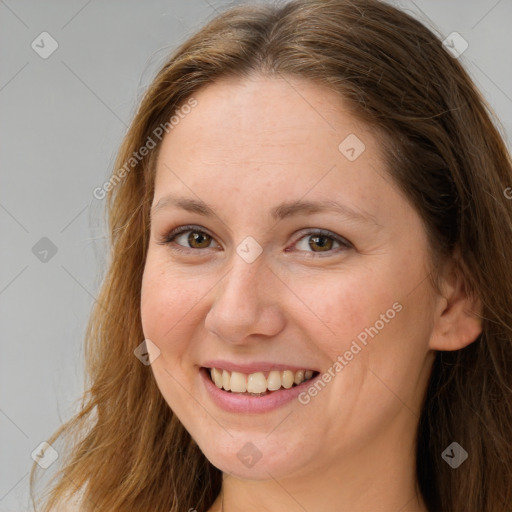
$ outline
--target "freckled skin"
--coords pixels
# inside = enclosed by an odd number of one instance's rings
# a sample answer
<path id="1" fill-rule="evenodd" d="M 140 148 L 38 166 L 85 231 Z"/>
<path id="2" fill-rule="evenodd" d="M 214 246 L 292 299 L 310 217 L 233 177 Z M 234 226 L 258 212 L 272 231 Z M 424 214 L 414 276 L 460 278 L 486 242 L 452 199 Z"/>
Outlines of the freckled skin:
<path id="1" fill-rule="evenodd" d="M 429 269 L 426 234 L 419 216 L 390 180 L 372 130 L 348 114 L 337 94 L 304 80 L 255 77 L 249 80 L 222 80 L 196 93 L 197 106 L 165 137 L 157 165 L 154 204 L 168 194 L 200 199 L 212 205 L 217 216 L 209 218 L 174 208 L 162 209 L 154 216 L 142 288 L 142 320 L 145 337 L 151 339 L 162 351 L 151 367 L 163 396 L 212 463 L 230 476 L 225 482 L 226 510 L 303 510 L 339 511 L 398 510 L 410 501 L 407 511 L 427 510 L 414 497 L 414 438 L 422 398 L 434 357 L 429 347 L 436 304 L 426 279 Z M 361 332 L 375 324 L 397 301 L 403 308 L 359 351 L 325 388 L 305 406 L 295 400 L 274 411 L 257 415 L 229 413 L 215 407 L 201 381 L 197 370 L 206 359 L 265 360 L 327 370 L 339 355 L 343 355 Z M 267 212 L 281 202 L 302 199 L 312 201 L 331 199 L 371 214 L 378 224 L 362 223 L 328 212 L 290 217 L 274 223 Z M 191 249 L 183 235 L 177 239 L 189 252 L 180 253 L 156 241 L 174 228 L 188 223 L 203 229 L 213 237 L 209 249 Z M 317 252 L 307 244 L 316 229 L 326 229 L 350 241 L 354 248 Z M 337 147 L 350 134 L 355 134 L 367 147 L 355 161 L 349 161 Z M 235 248 L 249 235 L 265 250 L 252 264 L 245 262 Z M 251 469 L 242 464 L 236 453 L 249 441 L 261 451 L 262 457 Z M 219 499 L 211 510 L 221 509 Z"/>

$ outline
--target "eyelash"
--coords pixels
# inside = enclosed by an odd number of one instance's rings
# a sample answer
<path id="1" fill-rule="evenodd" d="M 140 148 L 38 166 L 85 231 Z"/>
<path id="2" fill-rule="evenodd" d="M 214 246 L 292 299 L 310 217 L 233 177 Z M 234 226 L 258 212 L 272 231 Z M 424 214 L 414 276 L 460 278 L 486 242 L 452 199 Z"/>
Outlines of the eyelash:
<path id="1" fill-rule="evenodd" d="M 173 244 L 174 239 L 181 234 L 190 231 L 206 234 L 214 240 L 214 237 L 206 231 L 202 229 L 198 229 L 198 226 L 190 225 L 185 225 L 172 230 L 167 234 L 161 237 L 157 242 L 160 245 L 166 245 L 170 246 L 173 243 L 172 250 L 185 253 L 189 253 L 191 251 L 201 251 L 209 248 L 200 249 L 188 247 L 185 247 L 179 244 Z M 317 229 L 305 233 L 299 238 L 297 240 L 294 245 L 307 236 L 318 235 L 332 239 L 340 244 L 340 247 L 326 251 L 327 256 L 337 253 L 343 250 L 354 248 L 354 246 L 346 239 L 328 230 Z M 302 251 L 304 252 L 315 255 L 315 257 L 326 257 L 321 254 L 313 251 Z"/>

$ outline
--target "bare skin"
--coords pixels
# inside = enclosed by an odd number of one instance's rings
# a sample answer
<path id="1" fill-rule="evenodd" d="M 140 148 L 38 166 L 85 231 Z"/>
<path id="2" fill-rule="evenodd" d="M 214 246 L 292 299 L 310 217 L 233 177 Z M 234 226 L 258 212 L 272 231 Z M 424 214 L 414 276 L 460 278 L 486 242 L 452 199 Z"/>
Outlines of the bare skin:
<path id="1" fill-rule="evenodd" d="M 458 277 L 447 267 L 441 296 L 434 293 L 427 277 L 432 268 L 424 226 L 418 214 L 390 179 L 373 131 L 349 114 L 337 94 L 304 80 L 255 77 L 248 80 L 220 80 L 195 94 L 198 105 L 165 136 L 158 161 L 153 207 L 170 194 L 208 203 L 216 214 L 207 217 L 169 204 L 154 209 L 141 298 L 143 333 L 162 351 L 151 367 L 164 398 L 213 465 L 224 473 L 224 508 L 225 512 L 279 511 L 368 512 L 423 512 L 427 510 L 416 486 L 415 465 L 415 435 L 423 397 L 436 350 L 456 350 L 474 341 L 482 329 L 478 320 L 466 313 L 478 307 L 469 300 Z M 295 400 L 271 412 L 236 415 L 219 408 L 211 399 L 198 373 L 207 358 L 248 362 L 265 360 L 327 371 L 341 355 L 347 363 L 319 394 L 305 404 Z M 281 202 L 334 200 L 367 218 L 332 211 L 300 213 L 275 221 L 269 212 Z M 235 248 L 250 235 L 263 250 L 253 262 L 244 261 Z M 366 145 L 352 162 L 338 146 L 352 133 Z M 246 467 L 236 455 L 250 441 L 263 455 L 253 467 Z M 349 360 L 345 355 L 359 335 L 372 326 L 379 331 Z M 190 231 L 202 233 L 211 244 L 206 247 L 189 246 Z M 166 244 L 159 243 L 175 226 L 194 226 Z M 208 512 L 221 512 L 221 495 Z M 337 242 L 333 235 L 340 235 L 348 244 Z"/>

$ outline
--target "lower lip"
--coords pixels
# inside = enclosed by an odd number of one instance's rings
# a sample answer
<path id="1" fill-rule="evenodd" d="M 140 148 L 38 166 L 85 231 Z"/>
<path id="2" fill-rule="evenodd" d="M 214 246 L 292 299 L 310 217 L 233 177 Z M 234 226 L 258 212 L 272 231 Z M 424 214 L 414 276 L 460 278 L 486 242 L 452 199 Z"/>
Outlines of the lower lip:
<path id="1" fill-rule="evenodd" d="M 288 403 L 297 397 L 300 393 L 304 391 L 321 376 L 321 374 L 298 385 L 288 389 L 281 389 L 264 396 L 258 397 L 233 393 L 219 388 L 214 384 L 208 374 L 209 370 L 201 368 L 199 372 L 206 388 L 214 402 L 219 407 L 229 412 L 238 413 L 260 413 L 270 411 L 278 408 Z"/>

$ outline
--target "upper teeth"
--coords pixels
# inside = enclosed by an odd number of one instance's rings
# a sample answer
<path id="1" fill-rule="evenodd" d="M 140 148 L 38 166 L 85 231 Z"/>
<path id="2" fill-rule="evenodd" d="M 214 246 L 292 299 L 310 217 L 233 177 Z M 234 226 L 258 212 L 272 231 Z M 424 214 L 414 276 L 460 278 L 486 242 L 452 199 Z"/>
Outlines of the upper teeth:
<path id="1" fill-rule="evenodd" d="M 267 378 L 263 372 L 259 372 L 248 374 L 233 371 L 231 372 L 222 369 L 212 368 L 210 371 L 211 377 L 218 388 L 222 388 L 227 391 L 238 392 L 263 393 L 268 390 L 273 391 L 283 388 L 288 389 L 292 387 L 294 383 L 297 385 L 306 380 L 311 379 L 314 372 L 311 370 L 301 370 L 294 372 L 290 370 L 278 371 L 274 370 L 269 372 Z"/>

